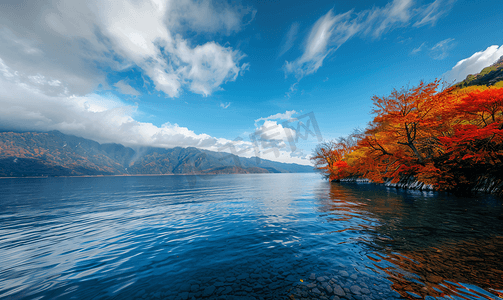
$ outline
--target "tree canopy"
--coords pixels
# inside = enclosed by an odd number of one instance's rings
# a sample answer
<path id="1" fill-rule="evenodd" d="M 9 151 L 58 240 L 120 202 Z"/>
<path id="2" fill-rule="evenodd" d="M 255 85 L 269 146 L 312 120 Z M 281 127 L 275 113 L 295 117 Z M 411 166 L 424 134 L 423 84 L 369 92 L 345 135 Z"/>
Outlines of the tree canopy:
<path id="1" fill-rule="evenodd" d="M 388 96 L 374 96 L 372 113 L 374 118 L 363 131 L 356 132 L 347 137 L 317 145 L 312 157 L 317 168 L 331 181 L 349 177 L 362 177 L 379 183 L 389 179 L 396 183 L 404 176 L 413 176 L 422 183 L 435 185 L 439 190 L 448 190 L 471 189 L 483 176 L 503 183 L 503 88 L 479 86 L 442 88 L 439 79 L 429 83 L 422 82 L 411 88 L 394 89 Z"/>

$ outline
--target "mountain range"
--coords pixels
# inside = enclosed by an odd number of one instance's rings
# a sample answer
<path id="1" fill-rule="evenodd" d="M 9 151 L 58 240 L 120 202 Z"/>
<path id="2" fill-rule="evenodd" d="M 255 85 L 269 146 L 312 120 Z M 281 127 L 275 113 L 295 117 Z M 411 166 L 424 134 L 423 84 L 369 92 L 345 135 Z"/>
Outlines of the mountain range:
<path id="1" fill-rule="evenodd" d="M 282 163 L 256 158 L 245 158 L 222 152 L 214 152 L 191 147 L 187 148 L 178 147 L 169 149 L 149 147 L 140 147 L 136 149 L 113 143 L 101 144 L 95 141 L 62 133 L 58 131 L 49 132 L 0 132 L 0 177 L 51 176 L 117 175 L 164 174 L 226 174 L 267 173 L 285 173 L 314 172 L 313 167 L 303 165 Z"/>

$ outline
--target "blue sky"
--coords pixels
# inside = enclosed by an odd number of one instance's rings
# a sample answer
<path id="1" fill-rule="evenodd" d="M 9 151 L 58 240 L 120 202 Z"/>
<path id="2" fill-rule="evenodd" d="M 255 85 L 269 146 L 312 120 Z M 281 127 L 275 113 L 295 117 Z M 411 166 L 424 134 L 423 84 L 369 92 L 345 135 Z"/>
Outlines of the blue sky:
<path id="1" fill-rule="evenodd" d="M 185 147 L 191 146 L 217 151 L 232 151 L 243 156 L 259 156 L 277 161 L 307 164 L 312 150 L 321 138 L 327 140 L 347 135 L 356 127 L 364 128 L 371 118 L 372 95 L 388 95 L 392 89 L 441 78 L 453 83 L 495 62 L 503 53 L 503 1 L 409 0 L 381 1 L 221 1 L 198 0 L 107 1 L 79 1 L 73 0 L 17 2 L 8 0 L 0 4 L 0 127 L 4 130 L 56 130 L 104 142 L 115 142 L 130 146 Z"/>

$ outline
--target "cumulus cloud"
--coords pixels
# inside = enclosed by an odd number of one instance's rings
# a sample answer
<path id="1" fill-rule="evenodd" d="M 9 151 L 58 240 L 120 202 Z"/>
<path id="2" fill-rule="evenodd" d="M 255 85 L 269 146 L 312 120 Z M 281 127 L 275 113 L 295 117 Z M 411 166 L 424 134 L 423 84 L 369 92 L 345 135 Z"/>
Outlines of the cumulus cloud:
<path id="1" fill-rule="evenodd" d="M 255 127 L 260 121 L 277 120 L 288 120 L 292 119 L 292 116 L 298 113 L 294 110 L 290 110 L 292 111 L 285 111 L 285 113 L 279 113 L 266 117 L 262 117 L 255 120 Z"/>
<path id="2" fill-rule="evenodd" d="M 292 147 L 291 143 L 297 140 L 297 131 L 292 128 L 286 127 L 276 121 L 282 119 L 289 120 L 292 113 L 287 111 L 285 114 L 279 114 L 272 116 L 275 120 L 275 121 L 264 118 L 259 118 L 265 121 L 260 125 L 256 125 L 255 131 L 250 136 L 253 147 L 254 156 L 267 159 L 284 162 L 292 162 L 310 166 L 309 155 L 305 154 L 302 150 L 296 147 Z M 276 118 L 273 116 L 280 116 Z"/>
<path id="3" fill-rule="evenodd" d="M 452 69 L 444 74 L 444 78 L 449 82 L 459 82 L 465 79 L 467 75 L 479 73 L 482 69 L 496 62 L 503 54 L 503 46 L 491 45 L 487 49 L 475 53 L 471 56 L 458 62 Z"/>
<path id="4" fill-rule="evenodd" d="M 298 135 L 302 135 L 293 126 L 298 124 L 299 120 L 292 116 L 299 113 L 294 110 L 279 113 L 265 117 L 259 118 L 255 120 L 255 131 L 250 135 L 250 139 L 253 144 L 253 148 L 256 154 L 260 153 L 260 157 L 268 159 L 286 162 L 293 162 L 306 165 L 310 165 L 309 156 L 294 145 L 299 142 Z M 285 126 L 282 121 L 287 121 L 292 123 Z M 308 132 L 303 136 L 303 140 L 308 138 Z"/>
<path id="5" fill-rule="evenodd" d="M 46 131 L 51 130 L 59 130 L 65 133 L 81 136 L 102 142 L 113 142 L 120 143 L 130 146 L 139 146 L 144 145 L 161 147 L 190 146 L 212 149 L 216 149 L 219 143 L 217 139 L 205 134 L 197 134 L 187 128 L 174 124 L 167 123 L 159 127 L 149 123 L 140 122 L 134 119 L 138 109 L 135 105 L 126 104 L 118 98 L 93 94 L 83 96 L 65 95 L 46 95 L 38 85 L 51 85 L 47 81 L 34 83 L 24 78 L 28 77 L 12 69 L 0 61 L 1 68 L 0 79 L 0 128 L 5 129 Z"/>
<path id="6" fill-rule="evenodd" d="M 285 128 L 282 124 L 278 124 L 278 122 L 274 121 L 266 120 L 262 125 L 255 130 L 254 135 L 258 137 L 261 140 L 266 141 L 283 142 L 278 145 L 282 148 L 286 146 L 285 141 L 287 141 L 296 135 L 296 131 L 290 128 Z"/>
<path id="7" fill-rule="evenodd" d="M 358 35 L 362 37 L 370 37 L 374 39 L 378 39 L 384 34 L 398 27 L 408 26 L 412 21 L 417 20 L 415 24 L 417 27 L 427 24 L 434 24 L 441 16 L 446 14 L 451 9 L 442 5 L 444 3 L 453 3 L 453 1 L 447 0 L 437 0 L 433 3 L 422 7 L 415 8 L 413 0 L 394 0 L 383 7 L 376 7 L 356 13 L 352 10 L 344 13 L 336 14 L 331 10 L 319 19 L 313 26 L 306 40 L 303 54 L 294 61 L 286 61 L 284 67 L 285 75 L 294 74 L 298 80 L 317 71 L 322 65 L 325 58 L 335 51 L 343 44 L 351 38 Z"/>
<path id="8" fill-rule="evenodd" d="M 310 160 L 310 155 L 305 153 L 298 146 L 302 144 L 308 144 L 314 141 L 309 141 L 310 138 L 321 140 L 321 135 L 317 136 L 316 126 L 313 120 L 304 118 L 311 118 L 310 114 L 304 115 L 302 121 L 293 116 L 299 113 L 294 110 L 282 112 L 255 120 L 255 130 L 250 136 L 250 140 L 253 144 L 253 149 L 256 156 L 259 152 L 261 158 L 285 162 L 292 162 L 305 165 L 311 165 Z"/>
<path id="9" fill-rule="evenodd" d="M 253 134 L 254 138 L 261 141 L 274 143 L 278 148 L 286 148 L 286 142 L 290 139 L 295 138 L 296 134 L 296 130 L 287 127 L 283 127 L 283 125 L 278 123 L 278 121 L 287 120 L 295 120 L 291 117 L 298 112 L 294 110 L 289 111 L 285 111 L 285 113 L 279 113 L 266 117 L 262 117 L 255 120 L 255 131 Z M 260 123 L 263 121 L 262 125 Z"/>
<path id="10" fill-rule="evenodd" d="M 250 20 L 254 12 L 249 8 L 224 4 L 215 4 L 208 0 L 197 1 L 193 0 L 173 1 L 167 0 L 127 1 L 97 0 L 86 1 L 68 0 L 53 0 L 49 2 L 30 1 L 21 7 L 17 1 L 7 1 L 3 2 L 0 17 L 0 58 L 25 73 L 36 74 L 62 82 L 72 94 L 84 95 L 93 91 L 99 84 L 107 86 L 107 72 L 119 72 L 133 67 L 138 68 L 154 83 L 154 88 L 171 97 L 178 97 L 185 89 L 206 96 L 217 90 L 226 82 L 234 80 L 248 66 L 242 63 L 243 54 L 227 45 L 222 46 L 214 41 L 194 44 L 182 35 L 189 32 L 225 32 L 229 34 L 240 30 L 246 20 Z"/>
<path id="11" fill-rule="evenodd" d="M 85 137 L 102 143 L 113 142 L 133 147 L 140 146 L 149 146 L 165 148 L 180 147 L 195 147 L 203 149 L 233 153 L 245 157 L 259 156 L 264 159 L 270 159 L 275 161 L 310 165 L 307 157 L 291 151 L 286 148 L 268 148 L 261 144 L 261 148 L 257 151 L 257 143 L 269 143 L 267 134 L 271 133 L 270 125 L 278 124 L 276 122 L 265 124 L 259 128 L 259 141 L 255 142 L 249 140 L 233 141 L 223 138 L 214 137 L 204 133 L 198 133 L 180 125 L 167 122 L 161 126 L 157 126 L 151 123 L 138 121 L 137 116 L 141 113 L 137 105 L 129 104 L 112 95 L 100 95 L 92 93 L 83 96 L 62 93 L 49 95 L 44 91 L 53 86 L 59 87 L 60 83 L 54 81 L 38 75 L 30 75 L 13 69 L 0 58 L 0 126 L 1 130 L 38 131 L 58 130 L 66 134 L 70 134 Z M 287 118 L 292 113 L 286 112 L 275 116 Z M 280 137 L 272 136 L 275 142 Z M 286 130 L 281 127 L 283 134 Z M 231 105 L 227 102 L 225 106 Z"/>

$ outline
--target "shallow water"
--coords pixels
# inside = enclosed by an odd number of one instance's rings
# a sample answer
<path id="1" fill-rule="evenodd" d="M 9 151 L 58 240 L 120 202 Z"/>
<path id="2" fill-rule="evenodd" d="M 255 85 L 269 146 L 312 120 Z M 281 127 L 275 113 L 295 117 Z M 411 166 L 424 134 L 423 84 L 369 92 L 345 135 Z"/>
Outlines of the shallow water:
<path id="1" fill-rule="evenodd" d="M 194 176 L 163 176 L 15 179 L 0 179 L 0 298 L 13 299 L 212 299 L 331 299 L 335 296 L 348 299 L 436 298 L 441 299 L 492 299 L 503 291 L 503 203 L 499 198 L 488 196 L 461 198 L 439 193 L 397 190 L 371 184 L 323 182 L 318 174 L 251 174 L 246 175 Z"/>

